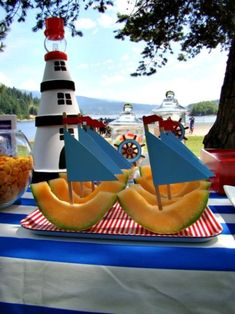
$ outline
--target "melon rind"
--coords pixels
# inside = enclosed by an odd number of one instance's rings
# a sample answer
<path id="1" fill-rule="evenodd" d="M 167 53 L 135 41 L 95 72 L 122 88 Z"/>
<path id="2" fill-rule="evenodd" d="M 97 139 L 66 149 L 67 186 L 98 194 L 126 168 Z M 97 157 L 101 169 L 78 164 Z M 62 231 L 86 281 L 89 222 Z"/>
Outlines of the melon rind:
<path id="1" fill-rule="evenodd" d="M 118 193 L 118 200 L 121 206 L 128 215 L 136 222 L 152 232 L 160 234 L 174 234 L 188 227 L 200 218 L 200 217 L 207 205 L 209 194 L 208 190 L 195 190 L 187 194 L 174 203 L 169 205 L 163 206 L 163 210 L 159 210 L 158 206 L 149 204 L 145 198 L 133 189 L 129 188 Z"/>
<path id="2" fill-rule="evenodd" d="M 113 193 L 102 191 L 97 194 L 94 198 L 85 203 L 81 204 L 72 204 L 58 199 L 52 192 L 47 182 L 40 182 L 38 183 L 31 184 L 31 189 L 39 209 L 48 220 L 54 225 L 64 230 L 68 230 L 79 231 L 88 229 L 102 219 L 109 209 L 113 206 L 117 199 L 117 195 Z"/>

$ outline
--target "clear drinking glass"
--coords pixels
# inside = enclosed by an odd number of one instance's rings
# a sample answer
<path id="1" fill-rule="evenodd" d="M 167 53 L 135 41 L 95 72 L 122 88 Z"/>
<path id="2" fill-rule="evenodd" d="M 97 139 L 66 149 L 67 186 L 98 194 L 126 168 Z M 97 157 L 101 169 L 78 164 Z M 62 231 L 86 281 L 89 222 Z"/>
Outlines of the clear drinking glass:
<path id="1" fill-rule="evenodd" d="M 31 180 L 32 172 L 32 161 L 31 148 L 29 143 L 25 135 L 21 131 L 17 130 L 0 130 L 0 209 L 7 207 L 13 204 L 16 200 L 20 198 L 27 188 Z"/>

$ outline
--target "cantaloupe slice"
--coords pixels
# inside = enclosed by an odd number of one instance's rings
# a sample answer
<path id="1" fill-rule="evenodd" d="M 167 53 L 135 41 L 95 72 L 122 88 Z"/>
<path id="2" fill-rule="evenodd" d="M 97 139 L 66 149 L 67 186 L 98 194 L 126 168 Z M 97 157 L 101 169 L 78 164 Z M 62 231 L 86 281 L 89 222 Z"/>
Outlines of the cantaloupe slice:
<path id="1" fill-rule="evenodd" d="M 93 185 L 91 181 L 84 181 L 86 182 L 82 182 L 82 186 L 80 182 L 72 182 L 72 187 L 75 193 L 82 197 L 83 197 L 87 196 L 93 192 L 94 188 L 96 188 L 96 185 Z M 117 174 L 116 176 L 118 181 L 121 182 L 126 185 L 129 177 L 130 173 L 131 170 L 127 169 L 123 169 L 121 174 Z M 59 177 L 65 179 L 67 182 L 67 173 L 61 173 L 60 172 Z M 114 188 L 115 191 L 115 184 L 112 183 L 116 181 L 107 181 L 105 182 L 110 182 L 112 186 L 110 189 L 111 189 L 111 193 L 113 191 L 112 189 Z M 105 183 L 104 186 L 110 185 L 109 184 L 109 183 Z M 117 189 L 117 193 L 118 192 L 122 189 Z M 106 190 L 107 190 L 106 186 L 105 189 Z"/>
<path id="2" fill-rule="evenodd" d="M 62 178 L 55 178 L 57 179 L 52 179 L 48 181 L 48 183 L 50 187 L 53 194 L 61 200 L 68 202 L 70 202 L 70 200 L 68 184 L 67 180 L 66 180 Z M 80 196 L 73 190 L 72 189 L 73 202 L 76 204 L 80 203 Z"/>
<path id="3" fill-rule="evenodd" d="M 82 182 L 82 184 L 79 182 L 72 182 L 72 187 L 75 193 L 78 195 L 83 197 L 90 194 L 92 192 L 93 188 L 92 182 L 90 181 L 84 181 L 86 182 Z M 59 177 L 65 179 L 67 182 L 67 173 L 59 173 Z"/>
<path id="4" fill-rule="evenodd" d="M 134 183 L 137 184 L 139 184 L 145 189 L 150 192 L 150 193 L 155 194 L 155 189 L 152 181 L 152 177 L 148 176 L 139 176 L 141 177 L 137 177 L 134 179 Z"/>
<path id="5" fill-rule="evenodd" d="M 57 227 L 67 230 L 74 230 L 78 231 L 87 229 L 97 223 L 113 205 L 116 202 L 117 196 L 115 193 L 105 192 L 107 191 L 101 191 L 95 195 L 92 199 L 85 203 L 81 204 L 74 204 L 72 205 L 67 202 L 59 200 L 52 192 L 47 182 L 40 182 L 38 183 L 31 184 L 31 189 L 38 206 L 41 211 L 46 218 Z"/>
<path id="6" fill-rule="evenodd" d="M 193 181 L 178 183 L 170 184 L 170 189 L 172 197 L 179 197 L 184 195 L 194 190 L 195 189 L 209 189 L 209 188 L 211 184 L 209 181 L 203 180 L 196 180 L 198 181 Z M 141 177 L 135 178 L 135 183 L 139 184 L 145 189 L 150 192 L 150 193 L 155 194 L 155 188 L 151 177 L 149 176 L 143 176 L 145 177 Z M 161 196 L 166 197 L 167 197 L 167 185 L 158 185 L 159 188 Z"/>
<path id="7" fill-rule="evenodd" d="M 118 180 L 119 181 L 124 183 L 127 184 L 130 174 L 131 176 L 132 170 L 133 169 L 123 169 L 121 174 L 117 174 L 116 176 Z"/>
<path id="8" fill-rule="evenodd" d="M 139 166 L 139 170 L 140 176 L 145 176 L 149 177 L 150 175 L 152 178 L 152 173 L 150 165 L 142 165 L 144 166 Z"/>
<path id="9" fill-rule="evenodd" d="M 140 185 L 139 184 L 135 184 L 130 187 L 131 188 L 135 190 L 146 199 L 147 202 L 152 205 L 157 205 L 157 200 L 156 195 L 153 194 L 149 192 Z M 179 198 L 178 197 L 174 197 L 170 199 L 166 198 L 161 198 L 162 205 L 168 205 L 175 202 L 179 200 Z"/>
<path id="10" fill-rule="evenodd" d="M 83 182 L 84 186 L 89 187 L 87 188 L 92 188 L 92 182 L 90 181 L 87 181 Z M 67 173 L 65 172 L 61 173 L 59 173 L 59 177 L 61 178 L 65 178 L 63 179 L 67 180 Z"/>
<path id="11" fill-rule="evenodd" d="M 73 190 L 73 199 L 74 203 L 80 204 L 88 202 L 90 200 L 96 196 L 99 192 L 104 191 L 113 193 L 117 193 L 124 189 L 126 185 L 125 183 L 118 181 L 103 181 L 89 194 L 83 197 L 79 197 Z M 69 202 L 70 201 L 68 185 L 67 181 L 62 178 L 58 178 L 54 179 L 48 181 L 49 185 L 53 193 L 61 200 Z"/>
<path id="12" fill-rule="evenodd" d="M 136 191 L 136 190 L 129 188 L 118 193 L 118 199 L 121 206 L 132 219 L 150 231 L 160 234 L 171 234 L 176 233 L 191 225 L 193 223 L 199 218 L 206 207 L 209 194 L 208 190 L 194 190 L 170 205 L 163 206 L 163 210 L 159 210 L 158 205 L 150 205 L 145 198 Z"/>
<path id="13" fill-rule="evenodd" d="M 196 189 L 201 189 L 208 190 L 211 184 L 209 181 L 203 180 L 196 180 L 198 181 L 194 181 L 179 183 L 171 184 L 170 186 L 171 192 L 173 197 L 179 197 L 183 196 L 188 193 Z M 166 197 L 167 195 L 167 187 L 166 185 L 162 185 L 161 187 L 160 185 L 160 191 L 161 195 Z"/>

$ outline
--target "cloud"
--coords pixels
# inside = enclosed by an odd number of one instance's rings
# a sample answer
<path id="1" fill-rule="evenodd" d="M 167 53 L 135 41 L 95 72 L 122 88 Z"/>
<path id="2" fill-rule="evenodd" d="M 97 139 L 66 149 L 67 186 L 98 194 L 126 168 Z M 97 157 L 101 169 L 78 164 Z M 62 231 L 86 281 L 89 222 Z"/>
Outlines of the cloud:
<path id="1" fill-rule="evenodd" d="M 40 87 L 39 83 L 32 79 L 28 79 L 30 80 L 26 80 L 19 84 L 17 88 L 31 91 L 39 90 L 39 85 Z"/>
<path id="2" fill-rule="evenodd" d="M 101 85 L 106 86 L 106 87 L 109 86 L 116 85 L 123 82 L 124 80 L 125 82 L 125 77 L 123 75 L 119 74 L 115 74 L 111 75 L 103 75 L 101 81 Z"/>
<path id="3" fill-rule="evenodd" d="M 93 20 L 89 18 L 81 18 L 75 22 L 75 24 L 76 28 L 83 29 L 93 29 L 97 27 L 96 22 Z"/>
<path id="4" fill-rule="evenodd" d="M 106 28 L 111 28 L 115 26 L 116 19 L 110 15 L 108 14 L 101 14 L 99 18 L 97 20 L 98 23 L 101 27 Z"/>
<path id="5" fill-rule="evenodd" d="M 10 87 L 11 86 L 12 86 L 11 80 L 8 76 L 1 72 L 0 73 L 0 84 L 3 84 Z"/>
<path id="6" fill-rule="evenodd" d="M 130 60 L 130 55 L 127 53 L 126 53 L 122 55 L 120 59 L 123 61 L 127 61 Z"/>
<path id="7" fill-rule="evenodd" d="M 136 1 L 130 0 L 131 1 L 121 0 L 115 0 L 114 5 L 114 9 L 120 13 L 124 14 L 128 14 L 128 13 L 132 12 L 133 9 Z"/>
<path id="8" fill-rule="evenodd" d="M 77 69 L 88 69 L 89 68 L 89 64 L 85 63 L 80 63 L 77 65 Z"/>

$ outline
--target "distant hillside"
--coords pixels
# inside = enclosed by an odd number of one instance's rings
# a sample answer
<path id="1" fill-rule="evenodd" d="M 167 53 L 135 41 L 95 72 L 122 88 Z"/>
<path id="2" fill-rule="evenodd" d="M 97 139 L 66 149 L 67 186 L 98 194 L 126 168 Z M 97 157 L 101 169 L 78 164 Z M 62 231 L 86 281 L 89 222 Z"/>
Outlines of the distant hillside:
<path id="1" fill-rule="evenodd" d="M 213 100 L 209 101 L 203 101 L 195 103 L 190 104 L 186 107 L 189 109 L 193 109 L 191 108 L 194 107 L 196 105 L 206 103 L 210 103 L 215 106 L 218 107 L 219 104 L 219 100 Z"/>
<path id="2" fill-rule="evenodd" d="M 83 114 L 91 115 L 114 115 L 119 114 L 122 110 L 123 106 L 125 103 L 125 101 L 120 101 L 101 99 L 82 96 L 76 96 L 79 107 Z M 150 114 L 152 109 L 156 107 L 157 105 L 150 104 L 132 103 L 132 104 L 134 108 L 134 112 L 138 115 Z M 40 93 L 37 91 L 36 91 L 29 92 L 35 97 L 39 97 L 40 99 Z"/>
<path id="3" fill-rule="evenodd" d="M 189 110 L 191 115 L 199 116 L 210 115 L 216 115 L 218 110 L 219 100 L 214 100 L 212 101 L 202 101 L 197 103 L 191 104 L 188 106 L 188 110 Z"/>
<path id="4" fill-rule="evenodd" d="M 109 115 L 118 114 L 122 111 L 124 103 L 126 102 L 117 101 L 107 100 L 92 98 L 81 96 L 77 96 L 77 100 L 80 108 L 83 114 L 92 115 L 90 114 L 101 115 Z M 132 103 L 133 107 L 134 107 L 134 111 L 137 115 L 150 114 L 151 111 L 156 105 L 141 104 L 137 103 Z"/>
<path id="5" fill-rule="evenodd" d="M 25 91 L 19 90 L 15 88 L 10 88 L 0 84 L 0 91 L 1 95 L 0 100 L 0 114 L 16 114 L 20 118 L 27 118 L 33 115 L 37 115 L 39 100 L 41 96 L 40 92 L 36 91 Z M 105 117 L 112 115 L 117 115 L 122 111 L 125 101 L 119 101 L 103 99 L 100 99 L 82 96 L 76 96 L 80 109 L 83 114 L 90 115 L 99 115 Z M 191 114 L 197 115 L 201 115 L 216 114 L 218 107 L 218 100 L 214 100 L 212 101 L 203 101 L 195 104 L 191 104 L 187 107 Z M 154 104 L 131 103 L 137 116 L 140 116 L 152 114 L 152 109 L 160 105 L 158 104 Z"/>

